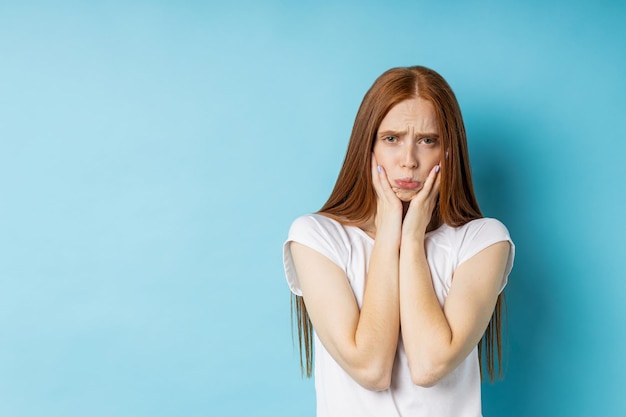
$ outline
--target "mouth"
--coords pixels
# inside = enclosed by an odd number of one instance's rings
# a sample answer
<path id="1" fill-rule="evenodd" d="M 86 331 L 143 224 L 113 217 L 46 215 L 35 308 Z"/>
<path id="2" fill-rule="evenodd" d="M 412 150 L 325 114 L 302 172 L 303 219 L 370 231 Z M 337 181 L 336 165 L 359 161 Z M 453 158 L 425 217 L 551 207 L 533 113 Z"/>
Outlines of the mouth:
<path id="1" fill-rule="evenodd" d="M 400 189 L 407 190 L 416 190 L 421 187 L 422 183 L 418 181 L 416 181 L 410 178 L 402 178 L 400 179 L 394 180 L 395 185 Z"/>

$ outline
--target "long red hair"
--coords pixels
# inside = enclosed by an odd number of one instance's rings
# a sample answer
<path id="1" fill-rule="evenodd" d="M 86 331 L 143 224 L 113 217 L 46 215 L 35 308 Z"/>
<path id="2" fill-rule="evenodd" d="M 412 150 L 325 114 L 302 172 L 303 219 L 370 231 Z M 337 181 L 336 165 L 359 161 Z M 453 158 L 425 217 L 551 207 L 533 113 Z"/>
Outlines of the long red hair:
<path id="1" fill-rule="evenodd" d="M 442 147 L 447 153 L 447 158 L 442 158 L 440 174 L 441 178 L 439 198 L 429 226 L 430 231 L 444 223 L 456 228 L 472 220 L 483 217 L 478 205 L 473 189 L 465 129 L 459 105 L 450 85 L 436 72 L 423 66 L 391 68 L 381 75 L 367 92 L 357 113 L 345 158 L 333 191 L 319 213 L 329 216 L 345 224 L 360 226 L 366 223 L 376 213 L 376 198 L 371 175 L 371 156 L 377 131 L 383 119 L 392 107 L 407 99 L 420 97 L 433 103 L 437 120 Z M 495 379 L 497 362 L 498 376 L 502 375 L 502 345 L 501 326 L 504 301 L 504 292 L 498 298 L 495 310 L 483 338 L 479 344 L 479 358 L 482 364 L 483 347 L 486 347 L 487 371 L 491 380 Z M 312 328 L 302 296 L 293 296 L 292 315 L 295 311 L 302 367 L 308 377 L 312 374 L 313 353 L 312 344 Z"/>

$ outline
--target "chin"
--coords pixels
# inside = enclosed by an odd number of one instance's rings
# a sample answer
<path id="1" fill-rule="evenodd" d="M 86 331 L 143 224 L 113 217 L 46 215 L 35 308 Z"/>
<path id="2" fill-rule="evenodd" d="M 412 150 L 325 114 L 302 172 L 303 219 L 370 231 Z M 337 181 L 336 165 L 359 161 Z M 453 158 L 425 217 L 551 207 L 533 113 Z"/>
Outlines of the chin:
<path id="1" fill-rule="evenodd" d="M 396 190 L 396 195 L 401 201 L 406 202 L 410 202 L 417 193 L 417 191 L 409 190 L 398 190 L 397 192 Z"/>

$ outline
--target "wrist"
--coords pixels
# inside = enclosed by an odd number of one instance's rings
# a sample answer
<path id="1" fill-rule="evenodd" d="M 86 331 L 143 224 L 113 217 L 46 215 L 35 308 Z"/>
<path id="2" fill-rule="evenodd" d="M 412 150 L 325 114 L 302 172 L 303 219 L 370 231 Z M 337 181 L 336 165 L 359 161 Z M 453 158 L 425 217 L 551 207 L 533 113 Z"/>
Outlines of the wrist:
<path id="1" fill-rule="evenodd" d="M 408 222 L 406 218 L 402 225 L 402 236 L 412 239 L 420 240 L 424 239 L 427 227 L 427 224 L 422 224 L 422 222 L 409 221 Z"/>
<path id="2" fill-rule="evenodd" d="M 409 246 L 419 248 L 423 248 L 425 239 L 425 231 L 412 230 L 408 231 L 403 230 L 401 241 L 401 246 Z"/>
<path id="3" fill-rule="evenodd" d="M 392 222 L 382 222 L 376 227 L 375 236 L 375 240 L 380 243 L 384 243 L 399 246 L 400 244 L 402 234 L 401 223 L 395 224 Z"/>

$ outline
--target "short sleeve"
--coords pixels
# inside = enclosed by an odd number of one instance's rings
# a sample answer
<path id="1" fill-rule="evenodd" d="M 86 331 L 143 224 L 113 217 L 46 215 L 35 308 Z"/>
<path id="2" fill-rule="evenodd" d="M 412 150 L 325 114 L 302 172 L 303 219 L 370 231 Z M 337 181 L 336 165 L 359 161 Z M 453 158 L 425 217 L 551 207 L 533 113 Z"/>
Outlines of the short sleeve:
<path id="1" fill-rule="evenodd" d="M 515 253 L 515 246 L 505 225 L 496 219 L 488 218 L 483 218 L 472 221 L 465 226 L 465 231 L 458 254 L 458 266 L 481 251 L 494 244 L 503 241 L 508 241 L 511 246 L 503 280 L 502 286 L 498 292 L 502 292 L 508 281 L 508 277 L 512 269 Z"/>
<path id="2" fill-rule="evenodd" d="M 347 248 L 342 227 L 339 223 L 324 216 L 312 214 L 297 218 L 292 224 L 288 233 L 288 237 L 283 246 L 283 261 L 287 282 L 291 291 L 296 295 L 302 295 L 299 281 L 297 275 L 290 248 L 290 242 L 296 242 L 302 244 L 318 252 L 326 257 L 345 271 Z"/>

